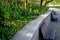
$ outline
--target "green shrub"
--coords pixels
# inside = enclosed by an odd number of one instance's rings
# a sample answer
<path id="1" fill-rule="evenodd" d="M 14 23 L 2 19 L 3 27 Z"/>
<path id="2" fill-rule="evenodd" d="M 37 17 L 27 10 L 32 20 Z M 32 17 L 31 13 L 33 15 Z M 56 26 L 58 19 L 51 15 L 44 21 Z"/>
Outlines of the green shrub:
<path id="1" fill-rule="evenodd" d="M 16 32 L 22 29 L 23 27 L 24 26 L 29 22 L 35 18 L 39 15 L 47 10 L 47 7 L 45 7 L 44 6 L 43 11 L 42 13 L 42 8 L 39 6 L 34 4 L 28 3 L 27 5 L 27 9 L 25 10 L 23 5 L 23 1 L 15 0 L 2 0 L 4 1 L 0 0 L 0 32 L 1 36 L 0 34 L 0 40 L 10 40 Z"/>

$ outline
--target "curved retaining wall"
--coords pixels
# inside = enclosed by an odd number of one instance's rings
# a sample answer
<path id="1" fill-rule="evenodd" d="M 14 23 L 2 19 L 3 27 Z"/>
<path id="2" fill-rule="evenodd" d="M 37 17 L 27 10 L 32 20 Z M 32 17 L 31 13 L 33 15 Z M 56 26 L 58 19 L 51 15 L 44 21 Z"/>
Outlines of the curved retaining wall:
<path id="1" fill-rule="evenodd" d="M 35 19 L 33 20 L 25 26 L 22 30 L 17 32 L 13 37 L 11 40 L 39 40 L 39 29 L 41 29 L 43 34 L 44 39 L 46 35 L 45 35 L 48 30 L 47 28 L 49 23 L 50 23 L 50 22 L 51 17 L 50 19 L 51 15 L 50 15 L 52 11 L 48 10 L 50 11 L 47 11 L 46 13 L 39 16 Z"/>

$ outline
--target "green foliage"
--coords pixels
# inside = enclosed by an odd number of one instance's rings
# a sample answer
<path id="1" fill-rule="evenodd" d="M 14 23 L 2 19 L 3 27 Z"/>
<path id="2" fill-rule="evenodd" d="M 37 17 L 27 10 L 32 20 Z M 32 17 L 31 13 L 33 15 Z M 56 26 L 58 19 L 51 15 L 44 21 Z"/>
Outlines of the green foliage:
<path id="1" fill-rule="evenodd" d="M 47 9 L 47 7 L 42 8 L 44 7 L 40 8 L 42 7 L 39 6 L 28 2 L 27 7 L 27 9 L 25 10 L 23 5 L 23 1 L 17 0 L 2 0 L 4 1 L 0 0 L 0 39 L 3 40 L 10 40 L 15 33 L 20 30 L 22 30 L 20 29 L 24 27 L 22 26 L 24 26 L 29 22 L 35 18 L 42 13 L 46 11 Z M 43 12 L 42 11 L 43 9 Z"/>
<path id="2" fill-rule="evenodd" d="M 54 0 L 50 3 L 48 4 L 60 4 L 60 0 Z"/>

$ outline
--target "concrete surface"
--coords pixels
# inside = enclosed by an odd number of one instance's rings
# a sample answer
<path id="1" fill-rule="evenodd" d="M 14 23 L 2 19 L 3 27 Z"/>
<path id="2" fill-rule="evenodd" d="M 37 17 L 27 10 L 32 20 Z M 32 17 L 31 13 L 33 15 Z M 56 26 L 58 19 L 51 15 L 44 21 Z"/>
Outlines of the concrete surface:
<path id="1" fill-rule="evenodd" d="M 60 22 L 53 22 L 54 26 L 54 28 L 56 31 L 55 36 L 55 40 L 60 40 Z"/>
<path id="2" fill-rule="evenodd" d="M 55 36 L 54 34 L 55 38 L 54 40 L 60 40 L 60 22 L 58 21 L 56 22 L 52 22 L 49 24 L 49 28 L 47 29 L 54 29 L 55 31 Z"/>

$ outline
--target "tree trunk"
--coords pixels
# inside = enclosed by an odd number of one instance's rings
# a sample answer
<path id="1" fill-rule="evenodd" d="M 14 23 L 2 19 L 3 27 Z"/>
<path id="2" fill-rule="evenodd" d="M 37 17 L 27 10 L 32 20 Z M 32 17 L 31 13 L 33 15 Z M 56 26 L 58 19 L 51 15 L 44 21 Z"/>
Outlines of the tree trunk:
<path id="1" fill-rule="evenodd" d="M 42 7 L 43 0 L 40 1 L 40 6 Z"/>
<path id="2" fill-rule="evenodd" d="M 45 6 L 44 4 L 45 7 L 49 2 L 54 1 L 52 0 L 48 1 L 46 0 Z"/>
<path id="3" fill-rule="evenodd" d="M 26 10 L 27 6 L 27 0 L 24 0 L 24 7 Z"/>

